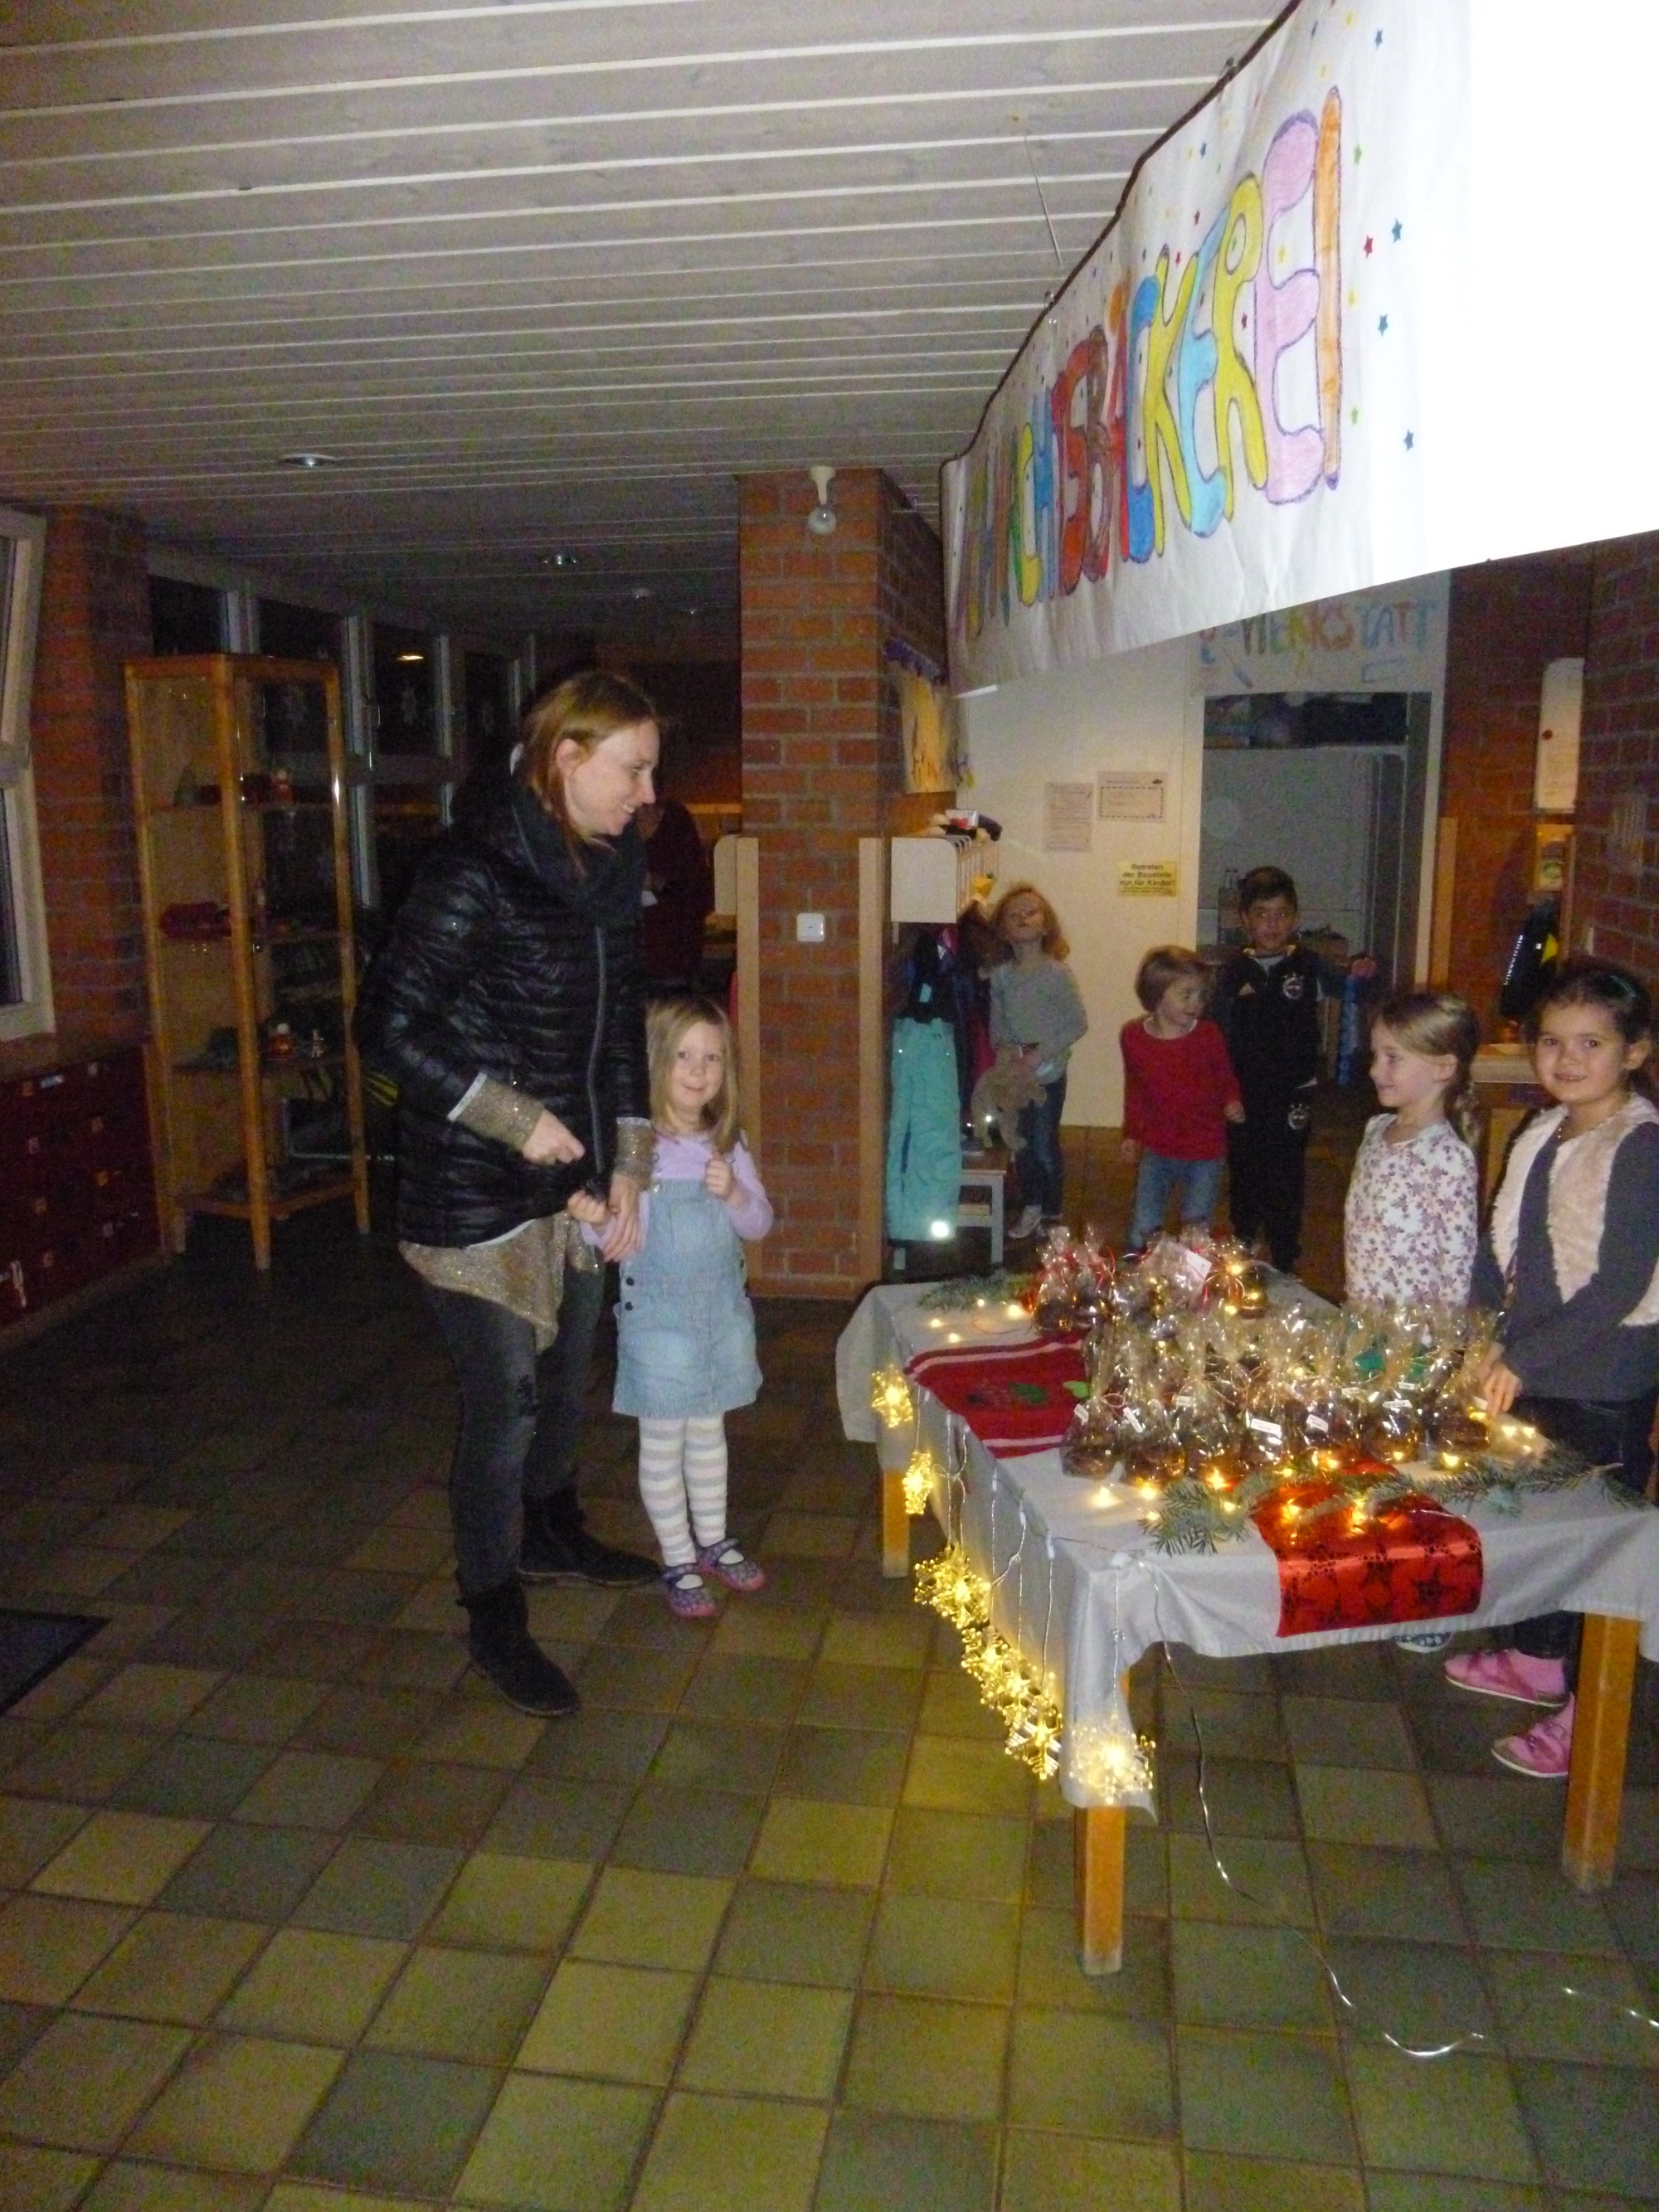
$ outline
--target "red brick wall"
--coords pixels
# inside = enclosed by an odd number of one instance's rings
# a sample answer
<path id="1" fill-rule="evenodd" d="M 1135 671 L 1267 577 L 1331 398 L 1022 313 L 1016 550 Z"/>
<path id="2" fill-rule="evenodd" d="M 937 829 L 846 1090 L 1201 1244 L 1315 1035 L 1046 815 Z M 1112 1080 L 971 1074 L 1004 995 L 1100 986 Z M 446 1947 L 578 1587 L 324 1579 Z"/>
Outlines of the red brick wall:
<path id="1" fill-rule="evenodd" d="M 1596 953 L 1630 963 L 1651 984 L 1659 982 L 1659 533 L 1605 543 L 1595 549 L 1580 764 L 1572 929 L 1575 951 L 1590 929 Z M 1632 799 L 1639 805 L 1644 831 L 1639 853 L 1624 856 L 1609 846 L 1617 811 Z"/>
<path id="2" fill-rule="evenodd" d="M 66 1039 L 111 1042 L 141 1037 L 148 1028 L 140 899 L 132 810 L 122 662 L 150 648 L 149 612 L 143 526 L 135 520 L 66 508 L 49 514 L 32 706 L 32 732 L 47 933 L 57 1030 Z"/>
<path id="3" fill-rule="evenodd" d="M 930 803 L 901 799 L 896 701 L 881 647 L 892 634 L 943 660 L 942 569 L 938 539 L 887 480 L 872 471 L 844 471 L 834 481 L 839 527 L 830 538 L 814 538 L 804 527 L 814 495 L 804 471 L 744 478 L 739 485 L 744 830 L 760 838 L 764 1166 L 778 1220 L 766 1248 L 765 1284 L 775 1294 L 842 1295 L 858 1287 L 857 840 L 908 826 Z M 826 915 L 823 945 L 797 944 L 794 916 L 804 909 Z"/>
<path id="4" fill-rule="evenodd" d="M 1496 1022 L 1497 996 L 1513 937 L 1527 906 L 1533 854 L 1534 775 L 1540 687 L 1544 668 L 1553 659 L 1584 654 L 1589 623 L 1590 550 L 1576 549 L 1455 571 L 1451 581 L 1440 812 L 1458 823 L 1449 984 L 1473 1004 L 1488 1035 Z"/>

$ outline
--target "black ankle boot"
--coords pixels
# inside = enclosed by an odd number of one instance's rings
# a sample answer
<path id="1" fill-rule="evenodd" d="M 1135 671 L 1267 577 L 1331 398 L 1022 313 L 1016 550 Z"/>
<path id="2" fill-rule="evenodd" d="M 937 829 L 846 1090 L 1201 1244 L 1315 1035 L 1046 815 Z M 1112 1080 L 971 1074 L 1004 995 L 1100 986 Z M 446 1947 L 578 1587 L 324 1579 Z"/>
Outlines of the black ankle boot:
<path id="1" fill-rule="evenodd" d="M 655 1583 L 660 1570 L 652 1559 L 600 1543 L 586 1528 L 574 1490 L 567 1486 L 544 1498 L 525 1498 L 520 1575 L 524 1582 L 575 1582 L 604 1588 L 617 1588 Z"/>
<path id="2" fill-rule="evenodd" d="M 501 1691 L 508 1702 L 521 1711 L 541 1717 L 562 1717 L 579 1710 L 579 1693 L 561 1669 L 544 1654 L 528 1632 L 526 1596 L 520 1582 L 513 1580 L 461 1601 L 469 1615 L 469 1650 L 474 1663 Z"/>

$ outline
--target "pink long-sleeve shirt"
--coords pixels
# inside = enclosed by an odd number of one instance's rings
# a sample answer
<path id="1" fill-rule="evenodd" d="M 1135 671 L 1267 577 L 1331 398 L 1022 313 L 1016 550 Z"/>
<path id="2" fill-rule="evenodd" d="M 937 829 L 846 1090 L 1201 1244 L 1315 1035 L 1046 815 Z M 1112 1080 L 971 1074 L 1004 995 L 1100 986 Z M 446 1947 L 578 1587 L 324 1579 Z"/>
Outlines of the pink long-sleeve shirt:
<path id="1" fill-rule="evenodd" d="M 774 1223 L 774 1210 L 762 1184 L 753 1158 L 744 1142 L 739 1138 L 727 1155 L 736 1179 L 733 1191 L 725 1202 L 738 1237 L 745 1242 L 755 1242 L 767 1236 Z M 706 1136 L 685 1137 L 656 1129 L 653 1181 L 702 1181 L 713 1152 L 712 1141 Z M 641 1196 L 641 1224 L 648 1229 L 649 1188 Z"/>

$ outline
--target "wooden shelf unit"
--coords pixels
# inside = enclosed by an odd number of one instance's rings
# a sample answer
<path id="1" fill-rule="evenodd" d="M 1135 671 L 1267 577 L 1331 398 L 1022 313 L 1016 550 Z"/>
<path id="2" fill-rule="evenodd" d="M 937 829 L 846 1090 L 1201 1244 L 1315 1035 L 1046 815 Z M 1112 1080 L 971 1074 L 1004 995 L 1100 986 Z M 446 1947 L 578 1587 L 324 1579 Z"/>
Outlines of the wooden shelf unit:
<path id="1" fill-rule="evenodd" d="M 271 1224 L 314 1204 L 349 1199 L 361 1231 L 369 1225 L 361 1071 L 350 1035 L 356 974 L 339 673 L 331 664 L 222 654 L 140 659 L 126 663 L 126 690 L 153 1022 L 149 1069 L 165 1213 L 174 1249 L 182 1249 L 191 1213 L 213 1213 L 248 1223 L 257 1267 L 270 1267 Z M 339 1126 L 338 1163 L 322 1164 L 290 1152 L 284 1101 L 307 1097 Z M 272 1024 L 290 1018 L 301 1048 L 278 1057 L 267 1048 Z M 280 797 L 270 788 L 273 769 L 290 779 Z M 320 1053 L 302 1048 L 313 1030 L 323 1040 Z M 222 1063 L 207 1057 L 216 1036 Z"/>

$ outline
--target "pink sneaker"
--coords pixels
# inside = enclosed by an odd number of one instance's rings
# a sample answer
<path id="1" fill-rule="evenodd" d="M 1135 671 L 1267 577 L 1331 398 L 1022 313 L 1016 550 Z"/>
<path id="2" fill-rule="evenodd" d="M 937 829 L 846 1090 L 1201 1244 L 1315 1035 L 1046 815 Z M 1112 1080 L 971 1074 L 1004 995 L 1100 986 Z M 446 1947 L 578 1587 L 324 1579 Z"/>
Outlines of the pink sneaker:
<path id="1" fill-rule="evenodd" d="M 715 1598 L 695 1564 L 665 1568 L 662 1577 L 671 1608 L 682 1619 L 693 1620 L 711 1617 L 718 1611 Z"/>
<path id="2" fill-rule="evenodd" d="M 702 1572 L 715 1576 L 734 1591 L 747 1593 L 757 1591 L 765 1586 L 767 1577 L 758 1564 L 749 1559 L 732 1539 L 727 1538 L 699 1550 L 697 1565 Z"/>
<path id="3" fill-rule="evenodd" d="M 1562 1662 L 1534 1659 L 1507 1648 L 1457 1654 L 1445 1662 L 1444 1675 L 1455 1687 L 1530 1705 L 1557 1706 L 1566 1695 Z"/>
<path id="4" fill-rule="evenodd" d="M 1492 1746 L 1492 1755 L 1504 1765 L 1517 1772 L 1535 1778 L 1565 1779 L 1570 1771 L 1575 1700 L 1570 1697 L 1559 1711 L 1550 1714 L 1526 1731 L 1502 1739 Z"/>

